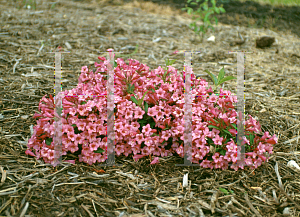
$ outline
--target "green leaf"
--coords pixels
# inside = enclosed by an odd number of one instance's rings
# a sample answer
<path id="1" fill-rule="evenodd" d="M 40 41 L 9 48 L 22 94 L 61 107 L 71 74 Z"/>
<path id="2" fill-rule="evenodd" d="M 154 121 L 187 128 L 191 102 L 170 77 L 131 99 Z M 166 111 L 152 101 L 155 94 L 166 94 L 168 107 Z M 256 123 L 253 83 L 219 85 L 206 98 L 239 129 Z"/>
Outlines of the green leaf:
<path id="1" fill-rule="evenodd" d="M 220 81 L 224 78 L 225 72 L 224 67 L 219 71 L 218 80 L 218 85 Z"/>
<path id="2" fill-rule="evenodd" d="M 103 149 L 99 148 L 98 149 L 93 151 L 95 153 L 103 153 L 105 151 Z"/>
<path id="3" fill-rule="evenodd" d="M 226 150 L 223 149 L 219 151 L 220 154 L 224 156 L 226 155 Z"/>
<path id="4" fill-rule="evenodd" d="M 254 137 L 256 137 L 252 134 L 250 134 L 250 145 L 253 145 L 254 141 Z"/>
<path id="5" fill-rule="evenodd" d="M 83 105 L 87 103 L 88 102 L 83 101 L 82 103 L 81 101 L 81 105 Z"/>
<path id="6" fill-rule="evenodd" d="M 170 65 L 169 64 L 169 59 L 166 59 L 165 62 L 166 66 Z"/>
<path id="7" fill-rule="evenodd" d="M 152 87 L 150 90 L 154 93 L 155 93 L 155 91 Z"/>
<path id="8" fill-rule="evenodd" d="M 146 123 L 148 122 L 145 120 L 139 120 L 138 122 L 141 124 Z"/>
<path id="9" fill-rule="evenodd" d="M 204 18 L 204 22 L 209 22 L 210 23 L 208 19 L 208 17 L 213 13 L 211 12 L 210 12 L 206 14 Z"/>
<path id="10" fill-rule="evenodd" d="M 139 106 L 143 104 L 142 103 L 146 94 L 150 91 L 149 90 L 145 92 L 141 100 L 140 98 L 138 101 L 138 104 Z"/>
<path id="11" fill-rule="evenodd" d="M 114 62 L 114 67 L 115 69 L 118 65 L 117 62 Z"/>
<path id="12" fill-rule="evenodd" d="M 228 195 L 229 193 L 226 189 L 219 187 L 219 190 L 225 194 Z"/>
<path id="13" fill-rule="evenodd" d="M 203 20 L 201 19 L 203 18 L 200 17 L 196 18 L 196 20 Z"/>
<path id="14" fill-rule="evenodd" d="M 164 79 L 165 79 L 167 71 L 167 69 L 164 73 L 163 78 Z"/>
<path id="15" fill-rule="evenodd" d="M 130 92 L 133 92 L 135 88 L 134 83 L 130 88 Z"/>
<path id="16" fill-rule="evenodd" d="M 237 127 L 236 124 L 231 123 L 231 124 L 237 131 Z"/>
<path id="17" fill-rule="evenodd" d="M 215 12 L 219 14 L 220 13 L 220 9 L 219 8 L 215 8 Z"/>
<path id="18" fill-rule="evenodd" d="M 222 130 L 229 135 L 231 135 L 231 134 L 228 130 L 224 129 Z"/>
<path id="19" fill-rule="evenodd" d="M 230 80 L 237 79 L 236 77 L 232 76 L 228 76 L 224 78 L 219 82 L 218 86 L 220 84 L 221 84 L 226 81 Z"/>
<path id="20" fill-rule="evenodd" d="M 190 14 L 191 14 L 192 11 L 193 13 L 193 9 L 192 8 L 188 8 L 187 13 Z"/>
<path id="21" fill-rule="evenodd" d="M 220 7 L 219 8 L 222 13 L 225 13 L 226 12 L 224 8 Z"/>
<path id="22" fill-rule="evenodd" d="M 131 99 L 137 106 L 138 104 L 138 102 L 136 98 L 132 96 L 131 95 Z"/>
<path id="23" fill-rule="evenodd" d="M 218 20 L 217 17 L 214 17 L 216 25 L 218 24 Z"/>
<path id="24" fill-rule="evenodd" d="M 148 105 L 146 101 L 144 101 L 145 114 L 146 113 L 147 115 L 148 109 Z"/>
<path id="25" fill-rule="evenodd" d="M 151 122 L 150 125 L 151 128 L 153 129 L 154 128 L 156 123 L 155 122 Z"/>
<path id="26" fill-rule="evenodd" d="M 190 23 L 189 27 L 191 28 L 196 26 L 196 23 L 194 22 L 192 23 Z"/>
<path id="27" fill-rule="evenodd" d="M 209 125 L 208 128 L 214 128 L 220 130 L 220 128 L 212 125 Z"/>
<path id="28" fill-rule="evenodd" d="M 193 2 L 189 3 L 192 5 L 199 5 L 197 3 Z"/>
<path id="29" fill-rule="evenodd" d="M 50 146 L 53 140 L 52 138 L 47 138 L 45 141 L 46 145 Z"/>
<path id="30" fill-rule="evenodd" d="M 171 60 L 169 63 L 169 65 L 171 65 L 177 60 L 175 59 L 176 60 Z"/>
<path id="31" fill-rule="evenodd" d="M 218 81 L 215 75 L 214 75 L 207 70 L 204 71 L 207 72 L 212 79 L 215 85 L 216 87 L 217 85 L 217 83 Z M 230 77 L 229 75 L 228 77 Z"/>

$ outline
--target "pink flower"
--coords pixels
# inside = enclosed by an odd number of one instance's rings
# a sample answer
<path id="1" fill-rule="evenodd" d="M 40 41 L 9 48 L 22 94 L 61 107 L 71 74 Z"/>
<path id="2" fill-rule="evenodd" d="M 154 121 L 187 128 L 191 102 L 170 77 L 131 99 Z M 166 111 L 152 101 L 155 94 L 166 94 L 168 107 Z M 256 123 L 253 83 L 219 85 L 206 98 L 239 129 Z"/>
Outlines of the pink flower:
<path id="1" fill-rule="evenodd" d="M 74 141 L 76 145 L 81 144 L 83 142 L 84 138 L 81 134 L 77 134 L 77 135 Z M 68 141 L 68 147 L 71 141 L 70 139 L 66 140 Z"/>
<path id="2" fill-rule="evenodd" d="M 237 162 L 237 153 L 233 153 L 232 152 L 231 157 L 232 162 L 235 162 L 233 163 Z"/>
<path id="3" fill-rule="evenodd" d="M 138 143 L 139 144 L 140 144 L 144 141 L 143 134 L 137 134 L 136 136 L 136 140 Z"/>
<path id="4" fill-rule="evenodd" d="M 126 146 L 123 154 L 127 157 L 128 155 L 132 153 L 132 152 L 131 148 L 130 148 Z"/>
<path id="5" fill-rule="evenodd" d="M 84 128 L 89 126 L 86 126 L 86 123 L 83 121 L 77 121 L 76 125 L 77 125 L 78 130 L 83 131 L 86 129 Z M 86 128 L 88 129 L 90 128 Z"/>
<path id="6" fill-rule="evenodd" d="M 263 136 L 261 137 L 260 141 L 263 141 L 267 139 L 268 138 L 270 138 L 269 132 L 265 132 Z"/>
<path id="7" fill-rule="evenodd" d="M 237 145 L 235 145 L 233 141 L 232 142 L 232 138 L 231 141 L 227 143 L 229 145 L 226 145 L 227 150 L 232 153 L 236 152 L 237 150 Z"/>
<path id="8" fill-rule="evenodd" d="M 217 170 L 217 168 L 222 168 L 223 164 L 223 162 L 219 161 L 217 162 L 215 162 L 214 166 Z"/>
<path id="9" fill-rule="evenodd" d="M 115 149 L 116 154 L 119 156 L 121 155 L 122 152 L 123 154 L 124 150 L 124 145 L 118 145 Z"/>
<path id="10" fill-rule="evenodd" d="M 182 145 L 180 145 L 176 150 L 177 154 L 181 157 L 185 156 L 184 155 L 184 150 Z"/>
<path id="11" fill-rule="evenodd" d="M 268 139 L 266 142 L 273 145 L 277 143 L 278 141 L 278 139 L 275 134 L 271 137 L 273 138 Z"/>
<path id="12" fill-rule="evenodd" d="M 77 109 L 76 108 L 72 108 L 69 110 L 69 114 L 73 116 L 75 116 L 75 115 L 77 111 Z"/>
<path id="13" fill-rule="evenodd" d="M 97 131 L 96 129 L 97 125 L 90 122 L 86 127 L 86 129 L 87 129 L 89 134 L 90 134 Z"/>
<path id="14" fill-rule="evenodd" d="M 202 160 L 204 156 L 200 153 L 198 153 L 200 152 L 196 153 L 194 157 L 198 160 Z"/>
<path id="15" fill-rule="evenodd" d="M 218 135 L 216 135 L 214 139 L 213 137 L 214 144 L 217 145 L 222 145 L 223 137 L 221 137 Z"/>
<path id="16" fill-rule="evenodd" d="M 90 143 L 90 150 L 91 152 L 98 149 L 99 146 L 100 145 L 94 142 L 92 143 Z"/>
<path id="17" fill-rule="evenodd" d="M 172 53 L 172 54 L 176 54 L 180 51 L 178 51 L 177 50 Z"/>
<path id="18" fill-rule="evenodd" d="M 142 119 L 144 114 L 146 113 L 138 107 L 135 111 L 135 114 L 134 118 L 137 119 Z"/>
<path id="19" fill-rule="evenodd" d="M 148 155 L 152 153 L 153 152 L 155 148 L 152 146 L 147 146 L 142 149 L 146 151 L 143 153 L 146 153 L 147 151 Z"/>
<path id="20" fill-rule="evenodd" d="M 149 164 L 158 164 L 159 162 L 159 157 L 154 157 L 154 160 Z"/>
<path id="21" fill-rule="evenodd" d="M 79 149 L 77 145 L 73 144 L 72 143 L 69 147 L 69 149 L 71 152 L 72 153 L 76 152 L 77 150 L 78 152 L 78 148 Z"/>
<path id="22" fill-rule="evenodd" d="M 265 145 L 260 142 L 259 143 L 258 147 L 257 145 L 259 155 L 260 154 L 264 154 L 262 153 L 266 152 L 265 147 L 267 146 Z"/>
<path id="23" fill-rule="evenodd" d="M 222 160 L 222 156 L 219 156 L 221 155 L 217 152 L 211 157 L 213 158 L 215 163 L 216 163 Z"/>
<path id="24" fill-rule="evenodd" d="M 146 146 L 149 146 L 153 144 L 152 138 L 150 137 L 146 137 L 144 140 Z"/>
<path id="25" fill-rule="evenodd" d="M 239 165 L 235 163 L 236 164 L 232 164 L 231 167 L 233 169 L 236 171 L 239 169 Z"/>
<path id="26" fill-rule="evenodd" d="M 97 120 L 97 116 L 94 114 L 90 114 L 87 120 L 91 122 L 95 122 Z"/>
<path id="27" fill-rule="evenodd" d="M 63 132 L 66 133 L 74 133 L 74 128 L 71 126 L 66 124 L 64 125 L 63 126 Z"/>
<path id="28" fill-rule="evenodd" d="M 89 155 L 85 155 L 84 157 L 83 155 L 83 161 L 89 164 L 89 165 L 93 165 L 91 164 L 95 163 L 96 160 L 92 157 L 94 156 Z"/>
<path id="29" fill-rule="evenodd" d="M 78 113 L 82 116 L 84 116 L 87 110 L 86 111 L 86 106 L 84 105 L 78 105 L 78 110 L 77 108 Z"/>
<path id="30" fill-rule="evenodd" d="M 126 110 L 125 113 L 125 119 L 130 119 L 134 117 L 131 115 L 133 115 L 133 111 L 129 110 Z"/>
<path id="31" fill-rule="evenodd" d="M 161 157 L 168 156 L 168 154 L 167 149 L 166 151 L 163 147 L 161 150 Z"/>
<path id="32" fill-rule="evenodd" d="M 71 132 L 69 133 L 67 133 L 69 139 L 73 141 L 74 142 L 77 136 L 75 133 Z"/>
<path id="33" fill-rule="evenodd" d="M 145 125 L 147 126 L 143 126 L 143 128 L 142 132 L 147 136 L 149 136 L 151 132 L 152 129 L 150 128 L 150 124 Z"/>
<path id="34" fill-rule="evenodd" d="M 232 156 L 231 158 L 232 154 L 229 152 L 228 151 L 224 157 L 224 159 L 228 161 L 229 163 L 232 159 Z"/>
<path id="35" fill-rule="evenodd" d="M 136 155 L 133 157 L 135 160 L 136 161 L 141 158 L 145 157 L 147 155 Z"/>
<path id="36" fill-rule="evenodd" d="M 75 160 L 64 160 L 64 162 L 69 162 L 67 163 L 75 164 Z"/>
<path id="37" fill-rule="evenodd" d="M 154 107 L 152 108 L 148 108 L 148 115 L 154 117 L 157 113 Z"/>
<path id="38" fill-rule="evenodd" d="M 36 156 L 33 152 L 28 149 L 25 151 L 25 154 L 35 157 Z"/>
<path id="39" fill-rule="evenodd" d="M 253 165 L 253 161 L 252 158 L 248 157 L 246 159 L 245 157 L 245 162 L 248 166 Z"/>
<path id="40" fill-rule="evenodd" d="M 133 148 L 132 146 L 132 151 L 134 155 L 137 155 L 140 151 L 140 147 L 138 146 L 134 146 Z"/>
<path id="41" fill-rule="evenodd" d="M 204 168 L 206 168 L 210 167 L 211 163 L 209 160 L 203 160 L 200 165 Z"/>
<path id="42" fill-rule="evenodd" d="M 261 165 L 262 161 L 262 159 L 260 158 L 256 159 L 254 161 L 254 167 L 256 168 Z"/>

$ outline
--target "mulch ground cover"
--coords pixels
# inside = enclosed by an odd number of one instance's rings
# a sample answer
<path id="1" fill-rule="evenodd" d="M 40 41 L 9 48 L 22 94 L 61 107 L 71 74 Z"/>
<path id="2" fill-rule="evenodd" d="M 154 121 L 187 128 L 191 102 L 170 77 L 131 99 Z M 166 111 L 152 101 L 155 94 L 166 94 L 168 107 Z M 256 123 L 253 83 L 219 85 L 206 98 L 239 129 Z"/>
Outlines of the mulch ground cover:
<path id="1" fill-rule="evenodd" d="M 247 1 L 242 3 L 235 1 L 222 2 L 227 13 L 218 15 L 219 23 L 215 28 L 215 32 L 209 30 L 203 44 L 188 26 L 192 21 L 192 17 L 179 10 L 186 5 L 180 1 L 151 2 L 131 1 L 78 1 L 64 0 L 53 2 L 38 0 L 35 9 L 24 8 L 23 1 L 1 1 L 0 15 L 0 160 L 0 216 L 7 216 L 151 216 L 300 216 L 300 171 L 287 165 L 292 159 L 299 164 L 300 94 L 300 30 L 299 7 L 270 7 Z M 64 163 L 54 168 L 49 164 L 26 155 L 27 143 L 32 134 L 31 130 L 37 121 L 31 117 L 37 112 L 40 99 L 45 95 L 54 94 L 54 54 L 46 53 L 56 49 L 59 45 L 71 53 L 62 55 L 62 90 L 76 88 L 82 66 L 94 64 L 98 56 L 107 56 L 102 53 L 111 48 L 154 69 L 165 64 L 165 58 L 178 59 L 173 65 L 179 72 L 183 70 L 184 54 L 170 55 L 176 50 L 201 51 L 193 56 L 193 72 L 213 85 L 212 81 L 204 71 L 206 69 L 215 74 L 224 66 L 227 75 L 236 76 L 237 57 L 227 51 L 251 51 L 253 54 L 246 54 L 245 65 L 245 112 L 256 118 L 262 126 L 262 130 L 277 135 L 278 141 L 268 162 L 254 170 L 247 168 L 238 171 L 175 166 L 183 163 L 183 159 L 178 156 L 160 158 L 160 165 L 150 165 L 151 159 L 143 158 L 135 162 L 131 156 L 116 157 L 116 163 L 122 167 L 103 167 L 76 162 L 76 164 Z M 255 39 L 265 35 L 275 37 L 276 41 L 271 47 L 262 49 L 255 46 Z M 236 80 L 226 82 L 223 88 L 235 94 Z M 188 187 L 182 187 L 184 174 L 188 174 Z M 214 42 L 205 40 L 212 35 L 216 37 Z M 241 44 L 235 43 L 241 37 L 245 41 Z M 128 65 L 127 57 L 122 57 Z"/>

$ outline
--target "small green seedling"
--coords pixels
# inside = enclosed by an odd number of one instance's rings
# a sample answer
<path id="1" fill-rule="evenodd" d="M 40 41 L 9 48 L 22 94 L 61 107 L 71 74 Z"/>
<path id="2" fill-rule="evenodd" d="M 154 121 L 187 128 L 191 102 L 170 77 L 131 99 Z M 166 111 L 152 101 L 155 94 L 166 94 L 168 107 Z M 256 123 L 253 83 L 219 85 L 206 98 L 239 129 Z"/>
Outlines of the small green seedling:
<path id="1" fill-rule="evenodd" d="M 216 7 L 216 0 L 210 0 L 212 4 L 212 8 L 208 6 L 208 0 L 205 0 L 199 7 L 197 11 L 195 13 L 191 7 L 182 8 L 182 10 L 187 10 L 188 15 L 189 14 L 193 13 L 194 15 L 198 15 L 198 18 L 195 18 L 195 16 L 193 16 L 192 20 L 202 20 L 203 24 L 199 26 L 196 25 L 196 21 L 190 24 L 190 28 L 194 28 L 194 32 L 200 36 L 200 32 L 202 32 L 201 43 L 203 40 L 204 36 L 209 28 L 211 28 L 214 32 L 214 28 L 211 24 L 211 20 L 210 15 L 212 15 L 215 13 L 224 13 L 226 12 L 224 8 L 223 9 L 222 4 L 221 7 Z M 198 5 L 196 4 L 200 2 L 200 0 L 196 0 L 196 2 L 190 2 L 193 0 L 189 0 L 186 2 L 192 5 Z M 216 25 L 218 24 L 218 19 L 214 15 L 213 19 L 214 18 Z"/>
<path id="2" fill-rule="evenodd" d="M 236 79 L 236 77 L 232 76 L 228 76 L 224 78 L 225 74 L 224 66 L 219 72 L 218 78 L 213 74 L 211 73 L 207 70 L 204 71 L 207 72 L 212 79 L 214 83 L 215 87 L 214 88 L 214 92 L 215 94 L 218 86 L 226 81 Z"/>

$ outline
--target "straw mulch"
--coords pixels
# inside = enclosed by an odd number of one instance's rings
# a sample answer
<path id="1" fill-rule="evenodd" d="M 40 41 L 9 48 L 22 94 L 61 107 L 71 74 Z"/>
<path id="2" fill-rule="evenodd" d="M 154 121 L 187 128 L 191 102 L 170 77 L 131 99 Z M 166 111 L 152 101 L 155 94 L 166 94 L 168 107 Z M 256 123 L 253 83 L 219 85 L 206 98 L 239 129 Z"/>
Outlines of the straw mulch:
<path id="1" fill-rule="evenodd" d="M 205 38 L 215 35 L 215 42 L 200 42 L 188 25 L 192 21 L 190 17 L 172 8 L 148 2 L 96 1 L 72 1 L 62 0 L 55 3 L 43 0 L 37 2 L 36 11 L 23 8 L 22 1 L 8 2 L 3 0 L 1 4 L 0 61 L 0 175 L 0 216 L 7 216 L 148 216 L 300 216 L 300 172 L 286 165 L 290 160 L 294 160 L 299 164 L 300 95 L 299 62 L 300 40 L 298 36 L 287 30 L 279 31 L 241 26 L 222 25 L 222 19 L 214 32 L 210 31 Z M 31 135 L 30 127 L 36 125 L 36 121 L 31 117 L 38 111 L 38 104 L 43 95 L 53 94 L 53 80 L 54 55 L 46 53 L 61 45 L 71 53 L 62 55 L 63 90 L 76 87 L 81 67 L 95 62 L 99 56 L 109 48 L 129 54 L 133 52 L 138 43 L 138 51 L 131 57 L 154 69 L 165 64 L 165 58 L 178 59 L 173 67 L 183 71 L 184 55 L 169 56 L 175 50 L 192 50 L 201 52 L 193 56 L 193 71 L 213 84 L 204 71 L 206 69 L 216 74 L 223 65 L 227 75 L 236 75 L 236 55 L 227 53 L 234 50 L 252 51 L 254 54 L 246 54 L 245 67 L 245 80 L 246 112 L 259 120 L 263 131 L 269 131 L 271 135 L 275 133 L 279 138 L 269 162 L 254 170 L 247 169 L 238 171 L 228 170 L 224 171 L 205 169 L 198 167 L 180 167 L 174 165 L 183 163 L 183 159 L 177 156 L 160 158 L 160 165 L 150 165 L 150 159 L 146 158 L 136 162 L 130 157 L 116 157 L 116 163 L 124 165 L 120 167 L 102 167 L 80 163 L 73 164 L 65 163 L 54 168 L 50 165 L 26 155 L 27 142 Z M 274 36 L 277 40 L 270 48 L 262 49 L 255 48 L 255 38 L 265 35 Z M 228 89 L 235 93 L 236 80 L 224 84 L 224 89 Z M 230 46 L 232 42 L 239 40 L 238 33 L 246 40 L 242 45 Z M 188 173 L 188 187 L 182 187 L 183 177 Z"/>

